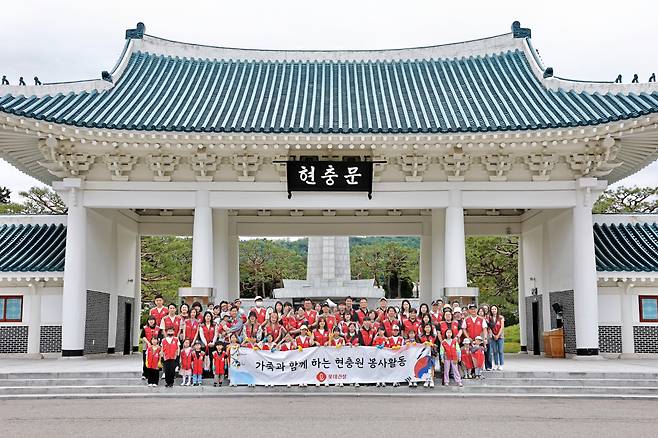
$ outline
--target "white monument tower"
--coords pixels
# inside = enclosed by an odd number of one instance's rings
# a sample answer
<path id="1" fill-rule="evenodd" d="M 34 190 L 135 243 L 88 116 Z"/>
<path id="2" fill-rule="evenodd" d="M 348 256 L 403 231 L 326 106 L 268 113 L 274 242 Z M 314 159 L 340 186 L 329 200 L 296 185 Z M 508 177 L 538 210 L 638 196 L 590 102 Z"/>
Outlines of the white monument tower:
<path id="1" fill-rule="evenodd" d="M 294 280 L 284 279 L 284 288 L 274 289 L 274 295 L 276 299 L 293 298 L 335 298 L 351 296 L 357 298 L 379 298 L 384 296 L 384 289 L 374 286 L 374 279 L 358 280 L 351 280 L 349 245 L 349 236 L 313 236 L 308 239 L 307 280 Z"/>

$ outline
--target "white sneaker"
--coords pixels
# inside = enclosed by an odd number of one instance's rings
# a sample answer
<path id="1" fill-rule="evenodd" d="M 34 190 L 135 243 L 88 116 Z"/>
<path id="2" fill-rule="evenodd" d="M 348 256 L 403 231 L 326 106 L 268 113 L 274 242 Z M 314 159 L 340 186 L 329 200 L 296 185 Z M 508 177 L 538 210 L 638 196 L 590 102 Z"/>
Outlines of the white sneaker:
<path id="1" fill-rule="evenodd" d="M 502 365 L 498 367 L 498 371 L 503 371 L 503 366 Z"/>
<path id="2" fill-rule="evenodd" d="M 329 387 L 330 386 L 328 382 L 325 382 L 324 385 L 325 387 Z"/>
<path id="3" fill-rule="evenodd" d="M 357 381 L 357 383 L 354 383 L 354 387 L 360 387 L 360 385 Z"/>
<path id="4" fill-rule="evenodd" d="M 320 382 L 316 383 L 316 385 L 314 386 L 319 387 L 322 385 L 319 383 Z"/>
<path id="5" fill-rule="evenodd" d="M 394 382 L 393 385 L 393 387 L 399 387 L 400 385 L 400 383 L 398 382 Z"/>
<path id="6" fill-rule="evenodd" d="M 291 384 L 287 384 L 286 386 L 287 388 L 291 388 Z"/>
<path id="7" fill-rule="evenodd" d="M 343 383 L 339 383 L 338 386 L 339 387 L 344 387 L 344 384 Z"/>
<path id="8" fill-rule="evenodd" d="M 425 381 L 423 385 L 426 389 L 427 388 L 429 387 L 429 381 Z"/>
<path id="9" fill-rule="evenodd" d="M 430 388 L 434 388 L 435 386 L 435 384 L 433 380 L 429 382 L 429 386 Z"/>

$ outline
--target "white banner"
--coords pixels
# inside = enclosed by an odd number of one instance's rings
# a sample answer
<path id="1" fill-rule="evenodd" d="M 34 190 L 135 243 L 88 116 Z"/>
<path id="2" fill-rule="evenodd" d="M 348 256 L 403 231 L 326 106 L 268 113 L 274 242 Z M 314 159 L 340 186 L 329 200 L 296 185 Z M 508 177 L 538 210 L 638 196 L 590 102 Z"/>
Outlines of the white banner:
<path id="1" fill-rule="evenodd" d="M 276 385 L 299 384 L 375 383 L 380 382 L 390 383 L 426 380 L 433 365 L 430 348 L 422 345 L 411 345 L 396 349 L 369 347 L 315 347 L 292 351 L 276 352 L 257 350 L 241 347 L 231 351 L 229 377 L 232 384 L 244 385 L 251 384 L 259 385 L 272 384 Z"/>

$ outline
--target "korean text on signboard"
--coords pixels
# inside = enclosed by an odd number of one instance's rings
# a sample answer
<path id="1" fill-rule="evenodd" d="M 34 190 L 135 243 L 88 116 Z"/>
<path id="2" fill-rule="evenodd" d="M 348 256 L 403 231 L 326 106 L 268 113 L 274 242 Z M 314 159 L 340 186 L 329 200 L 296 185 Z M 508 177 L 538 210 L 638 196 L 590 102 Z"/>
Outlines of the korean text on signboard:
<path id="1" fill-rule="evenodd" d="M 316 161 L 287 161 L 287 182 L 289 199 L 293 191 L 320 191 L 367 192 L 371 199 L 373 163 L 369 162 Z"/>

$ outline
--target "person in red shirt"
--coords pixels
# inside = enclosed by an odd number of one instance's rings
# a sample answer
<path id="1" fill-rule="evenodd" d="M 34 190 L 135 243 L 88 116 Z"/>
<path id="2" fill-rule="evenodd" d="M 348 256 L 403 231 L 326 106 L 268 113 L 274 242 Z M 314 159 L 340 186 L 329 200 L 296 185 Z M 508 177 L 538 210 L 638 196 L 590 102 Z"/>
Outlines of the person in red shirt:
<path id="1" fill-rule="evenodd" d="M 378 329 L 374 328 L 370 319 L 365 319 L 363 325 L 359 331 L 361 338 L 362 343 L 359 345 L 366 346 L 371 346 L 374 338 L 376 335 Z"/>
<path id="2" fill-rule="evenodd" d="M 169 327 L 166 332 L 166 337 L 162 341 L 162 349 L 163 367 L 165 375 L 165 379 L 166 387 L 173 387 L 175 377 L 176 363 L 179 353 L 179 342 L 177 337 L 174 337 L 174 331 L 173 327 Z"/>
<path id="3" fill-rule="evenodd" d="M 442 302 L 441 300 L 437 300 L 432 303 L 432 306 L 430 312 L 431 323 L 436 327 L 434 328 L 438 328 L 439 325 L 443 318 L 442 310 L 441 308 Z"/>
<path id="4" fill-rule="evenodd" d="M 348 326 L 348 330 L 344 337 L 346 346 L 358 346 L 363 345 L 363 341 L 361 338 L 360 334 L 357 330 L 357 326 L 355 322 L 350 322 Z"/>
<path id="5" fill-rule="evenodd" d="M 279 351 L 292 351 L 296 349 L 297 349 L 297 347 L 296 343 L 291 334 L 291 333 L 287 332 L 278 347 Z"/>
<path id="6" fill-rule="evenodd" d="M 248 314 L 254 313 L 256 314 L 257 320 L 259 324 L 263 324 L 266 320 L 267 310 L 263 305 L 263 298 L 260 296 L 256 296 L 254 301 L 255 307 L 251 308 Z"/>
<path id="7" fill-rule="evenodd" d="M 271 335 L 274 343 L 278 343 L 281 339 L 283 334 L 284 329 L 279 320 L 279 315 L 273 310 L 269 315 L 267 321 L 261 327 L 261 332 L 265 335 Z"/>
<path id="8" fill-rule="evenodd" d="M 459 338 L 461 337 L 462 331 L 457 321 L 453 321 L 453 315 L 450 310 L 446 309 L 443 316 L 443 320 L 440 322 L 439 329 L 439 336 L 441 340 L 446 339 L 446 333 L 449 329 L 451 331 L 452 337 Z"/>
<path id="9" fill-rule="evenodd" d="M 403 321 L 404 332 L 407 333 L 411 332 L 418 333 L 421 323 L 417 316 L 417 312 L 415 308 L 411 308 L 410 310 L 408 319 Z"/>
<path id="10" fill-rule="evenodd" d="M 307 322 L 309 328 L 314 328 L 317 323 L 318 312 L 314 309 L 312 301 L 308 297 L 304 301 L 304 315 Z"/>
<path id="11" fill-rule="evenodd" d="M 368 313 L 367 321 L 368 319 L 371 323 L 371 325 L 372 329 L 376 331 L 381 324 L 380 320 L 379 320 L 377 312 L 374 310 L 370 310 Z"/>
<path id="12" fill-rule="evenodd" d="M 154 337 L 159 343 L 161 336 L 161 332 L 160 327 L 156 325 L 156 317 L 153 315 L 149 315 L 147 319 L 147 324 L 143 327 L 140 338 L 142 339 L 143 343 L 143 360 L 144 362 L 142 378 L 147 380 L 148 376 L 148 373 L 146 365 L 146 355 L 148 347 L 151 345 L 151 341 Z"/>
<path id="13" fill-rule="evenodd" d="M 404 340 L 402 336 L 400 336 L 400 328 L 397 324 L 392 327 L 392 336 L 388 337 L 387 342 L 387 348 L 391 348 L 394 349 L 402 347 L 404 344 Z"/>
<path id="14" fill-rule="evenodd" d="M 313 336 L 314 343 L 318 346 L 325 346 L 329 339 L 330 330 L 327 328 L 327 324 L 325 319 L 323 316 L 319 316 L 317 323 L 317 328 L 312 332 Z"/>
<path id="15" fill-rule="evenodd" d="M 487 324 L 484 318 L 477 315 L 477 306 L 474 304 L 470 304 L 468 308 L 469 316 L 464 320 L 463 325 L 464 335 L 470 339 L 474 339 L 478 336 L 481 336 L 483 339 L 487 337 Z"/>
<path id="16" fill-rule="evenodd" d="M 181 317 L 177 313 L 177 309 L 176 305 L 172 303 L 168 307 L 168 314 L 162 318 L 160 325 L 161 329 L 166 332 L 170 328 L 174 328 L 174 337 L 179 337 L 182 321 Z"/>
<path id="17" fill-rule="evenodd" d="M 189 340 L 192 345 L 197 339 L 200 323 L 197 317 L 197 313 L 196 309 L 191 309 L 188 318 L 184 320 L 182 333 L 185 339 Z"/>
<path id="18" fill-rule="evenodd" d="M 348 296 L 345 300 L 345 313 L 349 313 L 352 321 L 356 321 L 357 317 L 356 318 L 354 307 L 353 298 Z"/>
<path id="19" fill-rule="evenodd" d="M 376 310 L 375 308 L 376 318 L 379 323 L 381 323 L 386 318 L 388 307 L 388 303 L 386 298 L 382 297 L 379 302 L 379 306 Z"/>
<path id="20" fill-rule="evenodd" d="M 332 347 L 340 347 L 345 345 L 345 341 L 341 334 L 340 330 L 338 326 L 335 326 L 333 330 L 330 332 L 328 341 L 326 345 Z"/>
<path id="21" fill-rule="evenodd" d="M 180 373 L 182 377 L 182 381 L 181 386 L 190 386 L 192 383 L 192 349 L 190 345 L 190 340 L 186 339 L 183 342 L 183 346 L 180 352 Z"/>
<path id="22" fill-rule="evenodd" d="M 459 372 L 458 363 L 461 359 L 461 352 L 458 340 L 458 338 L 452 338 L 452 331 L 447 330 L 445 339 L 442 340 L 441 345 L 441 358 L 443 359 L 444 367 L 443 385 L 448 386 L 449 384 L 449 379 L 451 370 L 456 383 L 461 387 L 462 386 L 461 377 Z"/>
<path id="23" fill-rule="evenodd" d="M 395 308 L 391 306 L 387 310 L 387 314 L 386 319 L 382 323 L 383 328 L 384 326 L 386 336 L 389 337 L 393 335 L 392 330 L 393 326 L 399 325 L 399 321 L 396 316 L 396 312 Z"/>
<path id="24" fill-rule="evenodd" d="M 216 387 L 222 385 L 225 373 L 226 359 L 226 353 L 224 350 L 224 345 L 218 342 L 215 346 L 215 350 L 212 354 L 213 370 L 214 379 L 213 380 L 213 385 Z"/>
<path id="25" fill-rule="evenodd" d="M 466 379 L 470 379 L 473 378 L 473 372 L 474 368 L 473 364 L 473 360 L 470 349 L 471 347 L 471 341 L 469 338 L 465 338 L 461 350 L 461 362 L 463 370 L 462 377 Z"/>
<path id="26" fill-rule="evenodd" d="M 192 353 L 192 386 L 198 386 L 202 385 L 202 381 L 204 366 L 205 352 L 201 348 L 202 346 L 200 341 L 197 341 L 194 345 L 194 349 Z"/>
<path id="27" fill-rule="evenodd" d="M 325 302 L 322 305 L 322 312 L 321 316 L 325 318 L 327 329 L 332 332 L 334 326 L 337 324 L 337 320 L 335 315 L 331 313 L 331 309 L 329 305 L 329 303 Z"/>
<path id="28" fill-rule="evenodd" d="M 156 306 L 150 309 L 149 314 L 154 316 L 156 319 L 156 325 L 160 326 L 162 318 L 168 314 L 168 309 L 163 305 L 164 301 L 163 296 L 159 294 L 155 296 L 154 302 Z"/>
<path id="29" fill-rule="evenodd" d="M 379 347 L 381 348 L 386 347 L 387 343 L 387 338 L 385 334 L 384 326 L 380 326 L 375 337 L 374 337 L 371 345 L 374 347 Z"/>
<path id="30" fill-rule="evenodd" d="M 199 329 L 199 339 L 205 348 L 207 352 L 214 350 L 214 346 L 217 336 L 217 329 L 216 325 L 213 320 L 213 316 L 211 312 L 206 312 L 203 318 L 203 322 Z"/>
<path id="31" fill-rule="evenodd" d="M 154 387 L 158 385 L 159 379 L 159 372 L 161 353 L 161 349 L 158 338 L 154 336 L 151 339 L 149 344 L 145 350 L 145 360 L 144 367 L 146 371 L 147 382 L 149 387 Z"/>
<path id="32" fill-rule="evenodd" d="M 472 357 L 473 362 L 474 374 L 476 379 L 482 379 L 482 372 L 485 365 L 485 350 L 482 344 L 483 340 L 481 336 L 477 336 L 474 341 L 474 345 L 471 346 L 470 350 Z"/>
<path id="33" fill-rule="evenodd" d="M 311 347 L 315 345 L 311 333 L 306 325 L 302 325 L 300 328 L 300 334 L 295 338 L 297 348 L 302 348 L 302 349 Z"/>
<path id="34" fill-rule="evenodd" d="M 343 319 L 339 324 L 340 329 L 343 336 L 346 336 L 349 330 L 349 326 L 352 324 L 356 324 L 352 319 L 352 318 L 351 314 L 346 312 L 343 317 Z"/>
<path id="35" fill-rule="evenodd" d="M 262 335 L 261 328 L 261 324 L 258 323 L 257 318 L 258 318 L 256 312 L 251 311 L 248 316 L 247 321 L 244 325 L 242 335 L 243 342 L 250 342 L 254 345 L 259 340 Z"/>
<path id="36" fill-rule="evenodd" d="M 402 324 L 408 317 L 409 317 L 411 309 L 412 308 L 410 302 L 406 299 L 401 301 L 401 308 L 399 317 Z"/>
<path id="37" fill-rule="evenodd" d="M 434 365 L 438 351 L 437 336 L 434 328 L 431 323 L 427 322 L 421 328 L 421 333 L 417 340 L 422 343 L 422 344 L 430 348 L 431 354 L 431 362 L 430 371 L 427 379 L 424 383 L 424 387 L 429 388 L 434 388 Z M 427 314 L 423 319 L 429 319 Z"/>
<path id="38" fill-rule="evenodd" d="M 361 298 L 359 302 L 359 309 L 355 312 L 359 325 L 363 325 L 364 320 L 367 318 L 368 312 L 368 302 L 366 298 Z"/>

